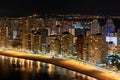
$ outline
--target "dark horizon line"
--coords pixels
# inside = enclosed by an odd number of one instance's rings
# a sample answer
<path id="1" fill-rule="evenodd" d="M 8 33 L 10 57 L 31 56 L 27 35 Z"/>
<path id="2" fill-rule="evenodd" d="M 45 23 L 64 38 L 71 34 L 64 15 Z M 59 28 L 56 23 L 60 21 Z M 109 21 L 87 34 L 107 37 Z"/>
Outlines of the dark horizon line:
<path id="1" fill-rule="evenodd" d="M 97 12 L 93 12 L 93 13 L 82 12 L 82 11 L 39 11 L 38 13 L 37 11 L 28 11 L 28 12 L 21 11 L 20 13 L 19 11 L 11 12 L 11 13 L 8 12 L 8 13 L 0 13 L 0 17 L 15 17 L 15 18 L 19 18 L 19 17 L 27 17 L 27 16 L 32 16 L 32 15 L 37 14 L 37 15 L 42 15 L 45 16 L 47 14 L 47 15 L 57 15 L 57 14 L 63 14 L 63 15 L 67 15 L 67 14 L 80 14 L 80 15 L 91 15 L 91 16 L 106 16 L 106 17 L 110 17 L 110 16 L 120 16 L 120 15 L 117 14 L 97 13 Z M 23 12 L 23 13 L 22 13 Z"/>

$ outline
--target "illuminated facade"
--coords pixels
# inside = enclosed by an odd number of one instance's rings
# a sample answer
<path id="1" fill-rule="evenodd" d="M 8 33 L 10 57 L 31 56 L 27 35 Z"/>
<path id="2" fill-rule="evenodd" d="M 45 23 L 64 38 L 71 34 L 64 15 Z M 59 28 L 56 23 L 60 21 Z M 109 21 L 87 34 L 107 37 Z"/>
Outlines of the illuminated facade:
<path id="1" fill-rule="evenodd" d="M 91 25 L 91 34 L 94 34 L 101 33 L 101 29 L 97 19 L 94 19 Z"/>
<path id="2" fill-rule="evenodd" d="M 46 37 L 48 34 L 47 28 L 46 30 L 44 27 L 44 20 L 41 18 L 32 17 L 28 17 L 24 19 L 22 19 L 22 23 L 24 24 L 21 25 L 22 29 L 22 37 L 21 35 L 22 39 L 22 49 L 27 49 L 35 51 L 42 51 L 42 43 L 46 43 Z"/>
<path id="3" fill-rule="evenodd" d="M 53 39 L 52 40 L 52 36 L 48 45 L 50 47 L 50 51 L 47 52 L 53 53 L 57 53 L 55 54 L 62 53 L 63 55 L 67 55 L 72 53 L 73 47 L 73 43 L 74 45 L 76 40 L 77 42 L 75 43 L 78 43 L 77 49 L 78 51 L 78 56 L 82 59 L 84 58 L 85 52 L 86 51 L 89 51 L 90 55 L 90 58 L 94 59 L 91 55 L 93 55 L 95 53 L 100 53 L 99 49 L 102 49 L 99 46 L 104 45 L 102 44 L 100 45 L 100 41 L 103 43 L 102 41 L 104 41 L 104 38 L 97 34 L 102 32 L 102 35 L 105 29 L 105 31 L 107 36 L 115 37 L 114 33 L 115 29 L 115 27 L 112 20 L 110 19 L 107 20 L 105 27 L 101 27 L 103 28 L 101 30 L 99 23 L 97 19 L 95 19 L 91 22 L 90 20 L 89 22 L 87 21 L 84 22 L 69 20 L 53 18 L 42 18 L 35 16 L 28 16 L 30 17 L 18 18 L 0 18 L 0 27 L 1 31 L 0 36 L 1 40 L 0 41 L 1 45 L 0 46 L 5 46 L 9 41 L 10 45 L 17 44 L 21 45 L 22 50 L 23 49 L 27 49 L 35 51 L 40 50 L 45 52 L 46 49 L 46 44 L 49 42 L 46 42 L 46 37 L 51 36 L 51 34 L 56 35 L 60 34 L 59 35 L 61 36 Z M 117 35 L 118 45 L 118 52 L 120 52 L 119 47 L 120 42 L 119 38 L 119 34 Z M 88 43 L 86 43 L 86 39 L 84 41 L 84 38 L 80 38 L 79 35 L 83 35 L 87 40 Z M 86 33 L 87 30 L 90 29 L 90 24 L 91 26 L 91 28 L 90 32 Z M 85 50 L 85 45 L 88 44 L 88 50 L 87 49 L 87 47 Z M 96 56 L 99 55 L 100 54 L 95 54 Z M 96 36 L 94 35 L 92 34 L 96 34 Z M 98 59 L 96 57 L 94 58 Z M 6 37 L 7 35 L 7 39 Z M 99 38 L 100 36 L 100 40 Z M 98 39 L 98 43 L 97 41 Z M 86 37 L 87 36 L 89 37 Z M 96 38 L 93 38 L 94 37 Z"/>
<path id="4" fill-rule="evenodd" d="M 41 43 L 45 44 L 46 42 L 46 38 L 48 35 L 48 30 L 46 29 L 39 29 L 35 31 L 35 32 L 41 36 Z"/>
<path id="5" fill-rule="evenodd" d="M 9 35 L 8 30 L 8 20 L 10 19 L 6 18 L 0 18 L 0 46 L 3 47 L 8 47 L 8 40 L 9 42 L 8 37 L 8 33 Z"/>
<path id="6" fill-rule="evenodd" d="M 75 37 L 79 36 L 80 35 L 81 35 L 85 36 L 86 34 L 86 30 L 84 29 L 77 28 L 79 29 L 75 29 Z"/>
<path id="7" fill-rule="evenodd" d="M 112 55 L 116 54 L 117 49 L 115 44 L 111 41 L 112 42 L 108 42 L 107 44 L 108 50 L 107 54 Z"/>
<path id="8" fill-rule="evenodd" d="M 106 36 L 106 40 L 108 49 L 108 52 L 106 52 L 110 55 L 117 54 L 117 46 L 119 49 L 118 45 L 119 47 L 118 43 L 119 45 L 119 32 L 117 36 L 117 33 L 110 33 L 110 35 L 108 36 Z"/>
<path id="9" fill-rule="evenodd" d="M 120 54 L 120 29 L 118 29 L 117 34 L 117 53 Z"/>
<path id="10" fill-rule="evenodd" d="M 26 49 L 27 47 L 26 46 L 26 42 L 28 31 L 29 24 L 27 19 L 22 19 L 23 24 L 22 25 L 22 49 Z"/>
<path id="11" fill-rule="evenodd" d="M 69 33 L 71 33 L 74 37 L 75 35 L 75 29 L 73 28 L 69 28 Z"/>
<path id="12" fill-rule="evenodd" d="M 32 50 L 35 51 L 41 51 L 41 36 L 37 34 L 34 34 L 33 37 L 33 44 L 32 42 L 33 45 Z"/>
<path id="13" fill-rule="evenodd" d="M 61 51 L 64 56 L 71 55 L 73 52 L 73 35 L 68 32 L 63 32 L 61 35 L 60 39 L 61 43 Z"/>
<path id="14" fill-rule="evenodd" d="M 62 30 L 63 26 L 61 25 L 56 25 L 55 29 L 54 27 L 55 31 L 55 34 L 61 34 L 62 32 Z"/>
<path id="15" fill-rule="evenodd" d="M 24 41 L 22 45 L 24 48 L 22 49 L 25 49 L 35 51 L 41 51 L 41 36 L 39 35 L 37 35 L 30 33 L 26 34 L 24 34 Z"/>
<path id="16" fill-rule="evenodd" d="M 7 47 L 8 43 L 8 27 L 0 27 L 0 46 L 3 47 Z"/>
<path id="17" fill-rule="evenodd" d="M 31 33 L 39 29 L 45 29 L 44 24 L 44 20 L 42 18 L 32 17 L 28 17 L 27 20 L 28 20 L 27 25 L 28 23 L 28 32 Z"/>
<path id="18" fill-rule="evenodd" d="M 115 31 L 115 26 L 112 20 L 113 19 L 109 19 L 106 21 L 105 28 L 105 32 L 106 36 L 110 36 L 110 33 L 114 33 Z"/>
<path id="19" fill-rule="evenodd" d="M 21 39 L 22 31 L 22 26 L 23 22 L 22 24 L 22 19 L 17 18 L 19 19 L 11 18 L 9 22 L 9 39 Z"/>
<path id="20" fill-rule="evenodd" d="M 95 62 L 100 62 L 105 60 L 106 54 L 106 46 L 105 35 L 97 34 L 90 34 L 88 37 L 88 42 L 89 46 L 88 44 L 89 56 L 89 60 Z"/>
<path id="21" fill-rule="evenodd" d="M 44 24 L 45 28 L 48 30 L 48 35 L 52 35 L 56 34 L 55 28 L 56 24 L 57 26 L 56 19 L 49 18 L 45 18 L 44 20 Z"/>
<path id="22" fill-rule="evenodd" d="M 86 30 L 90 29 L 90 26 L 88 25 L 82 25 L 79 23 L 80 24 L 75 24 L 71 27 L 74 29 L 74 36 L 76 37 L 82 34 L 84 36 L 86 36 Z M 73 31 L 72 30 L 72 32 L 73 32 Z"/>
<path id="23" fill-rule="evenodd" d="M 77 38 L 76 42 L 77 48 L 77 56 L 81 59 L 83 59 L 84 55 L 84 43 L 85 39 L 83 35 L 79 35 Z"/>
<path id="24" fill-rule="evenodd" d="M 33 48 L 33 34 L 32 33 L 29 33 L 24 35 L 25 37 L 25 49 L 32 50 Z"/>
<path id="25" fill-rule="evenodd" d="M 45 28 L 48 32 L 48 36 L 51 35 L 51 28 L 47 26 Z"/>
<path id="26" fill-rule="evenodd" d="M 57 35 L 50 35 L 49 38 L 50 51 L 51 54 L 54 55 L 60 54 L 60 40 L 59 40 Z"/>

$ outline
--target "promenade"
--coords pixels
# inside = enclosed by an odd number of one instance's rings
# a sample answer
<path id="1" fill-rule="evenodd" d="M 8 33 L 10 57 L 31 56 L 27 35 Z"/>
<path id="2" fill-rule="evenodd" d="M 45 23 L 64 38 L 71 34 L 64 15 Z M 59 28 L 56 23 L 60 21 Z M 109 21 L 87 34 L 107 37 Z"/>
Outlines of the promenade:
<path id="1" fill-rule="evenodd" d="M 23 52 L 12 51 L 4 50 L 0 50 L 0 55 L 3 55 L 13 57 L 28 59 L 38 61 L 49 63 L 59 66 L 75 71 L 79 72 L 86 75 L 93 77 L 99 80 L 120 80 L 120 76 L 117 75 L 111 72 L 101 68 L 95 66 L 89 65 L 85 63 L 81 63 L 75 60 L 70 59 L 58 58 L 55 57 L 54 59 L 52 56 L 48 56 L 37 54 L 31 54 Z"/>

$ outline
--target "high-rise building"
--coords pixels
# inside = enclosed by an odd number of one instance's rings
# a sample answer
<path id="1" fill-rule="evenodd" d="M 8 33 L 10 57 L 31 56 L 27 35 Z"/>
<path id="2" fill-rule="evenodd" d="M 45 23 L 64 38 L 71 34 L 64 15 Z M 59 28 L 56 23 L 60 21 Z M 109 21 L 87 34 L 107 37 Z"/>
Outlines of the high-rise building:
<path id="1" fill-rule="evenodd" d="M 28 22 L 28 26 L 29 24 L 28 29 L 29 33 L 32 33 L 30 32 L 35 31 L 39 29 L 44 29 L 45 28 L 44 21 L 42 18 L 34 17 L 29 17 L 31 18 L 27 18 Z"/>
<path id="2" fill-rule="evenodd" d="M 60 39 L 61 43 L 61 51 L 64 56 L 71 55 L 73 52 L 73 35 L 68 32 L 63 32 L 61 35 Z"/>
<path id="3" fill-rule="evenodd" d="M 81 25 L 80 23 L 78 24 L 73 24 L 72 29 L 74 29 L 74 33 L 73 31 L 75 37 L 76 37 L 80 35 L 86 36 L 86 30 L 90 29 L 89 25 Z"/>
<path id="4" fill-rule="evenodd" d="M 88 44 L 89 56 L 89 60 L 95 62 L 101 62 L 105 60 L 106 54 L 106 42 L 105 38 L 106 40 L 105 35 L 99 34 L 90 34 L 88 37 L 88 42 L 89 46 Z"/>
<path id="5" fill-rule="evenodd" d="M 99 24 L 97 19 L 94 19 L 91 25 L 91 34 L 94 34 L 101 33 L 101 28 Z"/>
<path id="6" fill-rule="evenodd" d="M 115 44 L 113 43 L 115 42 L 109 41 L 111 42 L 107 42 L 107 47 L 106 45 L 107 49 L 107 53 L 108 55 L 112 55 L 116 54 L 117 50 L 117 48 Z"/>
<path id="7" fill-rule="evenodd" d="M 33 44 L 32 42 L 33 45 L 32 50 L 35 51 L 41 51 L 41 36 L 37 34 L 33 34 Z"/>
<path id="8" fill-rule="evenodd" d="M 77 38 L 76 42 L 77 50 L 77 56 L 81 59 L 83 59 L 84 55 L 84 43 L 85 39 L 83 35 L 79 35 Z"/>
<path id="9" fill-rule="evenodd" d="M 26 49 L 26 40 L 27 42 L 26 38 L 27 40 L 28 28 L 29 26 L 28 19 L 22 19 L 22 24 L 23 22 L 22 27 L 22 49 Z"/>
<path id="10" fill-rule="evenodd" d="M 22 26 L 23 22 L 22 24 L 22 18 L 18 19 L 20 18 L 17 19 L 15 18 L 11 18 L 10 17 L 8 26 L 9 32 L 9 39 L 21 39 L 22 31 Z"/>
<path id="11" fill-rule="evenodd" d="M 0 46 L 3 47 L 8 47 L 8 40 L 9 42 L 8 37 L 9 39 L 8 33 L 9 35 L 8 27 L 8 23 L 9 19 L 7 18 L 0 18 Z"/>
<path id="12" fill-rule="evenodd" d="M 3 47 L 7 47 L 8 43 L 8 27 L 0 27 L 0 46 Z"/>
<path id="13" fill-rule="evenodd" d="M 120 29 L 118 29 L 117 34 L 117 53 L 120 54 Z"/>
<path id="14" fill-rule="evenodd" d="M 46 38 L 48 35 L 48 30 L 46 29 L 39 29 L 35 31 L 37 32 L 37 34 L 41 35 L 41 43 L 45 44 L 46 42 Z"/>
<path id="15" fill-rule="evenodd" d="M 75 29 L 73 28 L 69 28 L 69 33 L 71 33 L 74 37 L 75 35 Z"/>
<path id="16" fill-rule="evenodd" d="M 24 43 L 21 45 L 25 48 L 22 49 L 26 49 L 34 51 L 41 51 L 41 36 L 36 34 L 28 33 L 26 34 L 24 34 L 24 41 L 23 39 Z"/>
<path id="17" fill-rule="evenodd" d="M 115 26 L 112 20 L 113 19 L 109 19 L 106 21 L 105 28 L 105 32 L 106 36 L 110 36 L 110 33 L 114 33 L 115 31 Z"/>
<path id="18" fill-rule="evenodd" d="M 75 37 L 79 36 L 80 35 L 86 36 L 84 35 L 86 35 L 86 31 L 87 30 L 78 28 L 76 29 L 75 30 Z"/>
<path id="19" fill-rule="evenodd" d="M 48 36 L 51 35 L 51 31 L 50 27 L 46 26 L 45 28 L 48 32 Z"/>
<path id="20" fill-rule="evenodd" d="M 54 55 L 60 54 L 60 40 L 59 40 L 57 35 L 51 35 L 49 36 L 50 48 L 50 53 Z"/>
<path id="21" fill-rule="evenodd" d="M 33 48 L 33 34 L 32 33 L 29 33 L 24 35 L 25 37 L 25 49 L 32 50 Z"/>

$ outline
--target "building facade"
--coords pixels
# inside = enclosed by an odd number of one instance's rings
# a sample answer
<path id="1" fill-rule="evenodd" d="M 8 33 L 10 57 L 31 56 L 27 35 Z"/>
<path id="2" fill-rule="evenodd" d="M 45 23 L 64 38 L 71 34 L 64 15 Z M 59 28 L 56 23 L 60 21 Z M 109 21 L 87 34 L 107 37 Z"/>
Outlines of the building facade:
<path id="1" fill-rule="evenodd" d="M 68 32 L 63 32 L 60 37 L 61 47 L 61 52 L 64 56 L 71 55 L 73 52 L 73 35 Z"/>
<path id="2" fill-rule="evenodd" d="M 97 19 L 94 19 L 91 25 L 91 34 L 94 34 L 101 33 L 101 28 L 99 24 Z"/>
<path id="3" fill-rule="evenodd" d="M 112 20 L 113 19 L 109 19 L 106 21 L 105 28 L 105 32 L 106 36 L 110 36 L 110 33 L 114 33 L 115 31 L 115 26 Z"/>
<path id="4" fill-rule="evenodd" d="M 103 62 L 105 60 L 106 54 L 106 46 L 105 35 L 99 34 L 90 34 L 88 37 L 88 44 L 89 56 L 89 60 L 96 63 L 97 62 Z"/>
<path id="5" fill-rule="evenodd" d="M 77 38 L 76 42 L 77 50 L 77 55 L 79 58 L 83 60 L 84 58 L 84 45 L 85 37 L 83 35 L 79 35 Z"/>

